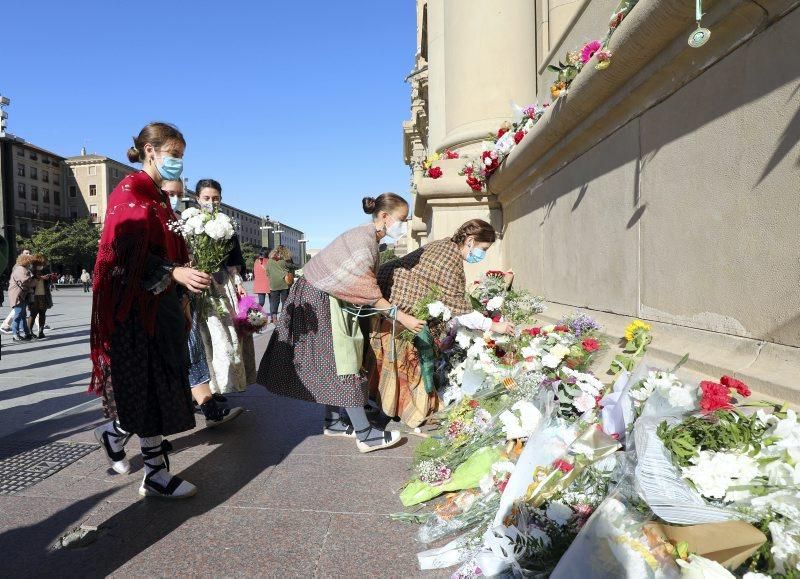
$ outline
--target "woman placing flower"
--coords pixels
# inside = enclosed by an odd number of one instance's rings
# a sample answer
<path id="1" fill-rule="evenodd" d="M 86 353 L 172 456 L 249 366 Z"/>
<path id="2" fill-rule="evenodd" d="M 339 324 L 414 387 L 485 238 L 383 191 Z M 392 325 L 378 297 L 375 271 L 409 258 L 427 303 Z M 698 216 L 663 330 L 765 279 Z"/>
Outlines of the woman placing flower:
<path id="1" fill-rule="evenodd" d="M 452 314 L 458 324 L 467 328 L 513 334 L 514 326 L 507 322 L 495 322 L 474 310 L 466 296 L 466 280 L 464 263 L 479 263 L 496 239 L 496 233 L 489 223 L 476 219 L 464 223 L 451 238 L 435 241 L 401 258 L 384 264 L 378 272 L 378 282 L 385 297 L 403 312 L 412 312 L 433 290 L 439 299 L 428 308 L 431 317 L 442 315 L 441 322 L 431 322 L 429 328 L 435 343 L 444 333 L 446 319 Z M 385 414 L 392 417 L 399 416 L 403 422 L 413 427 L 420 425 L 438 406 L 437 392 L 424 384 L 422 362 L 418 351 L 419 341 L 412 342 L 393 336 L 390 322 L 383 321 L 372 335 L 371 344 L 375 357 L 374 366 L 370 368 L 371 388 Z M 392 351 L 396 354 L 393 362 L 391 358 Z"/>
<path id="2" fill-rule="evenodd" d="M 274 393 L 326 405 L 324 435 L 356 437 L 358 450 L 363 453 L 396 445 L 401 439 L 398 432 L 385 432 L 369 424 L 364 408 L 367 398 L 367 381 L 362 369 L 365 339 L 358 324 L 364 314 L 382 312 L 391 315 L 395 310 L 397 320 L 414 334 L 424 328 L 424 322 L 393 307 L 382 295 L 375 276 L 379 261 L 379 241 L 387 235 L 395 239 L 404 236 L 408 207 L 408 203 L 395 193 L 384 193 L 376 199 L 366 197 L 362 203 L 364 212 L 372 216 L 371 222 L 343 233 L 319 253 L 306 265 L 303 276 L 291 288 L 285 308 L 259 367 L 258 381 Z"/>
<path id="3" fill-rule="evenodd" d="M 166 180 L 180 178 L 185 144 L 182 134 L 173 126 L 163 123 L 151 123 L 142 129 L 128 153 L 129 161 L 143 163 L 143 171 L 126 176 L 111 193 L 95 266 L 91 335 L 91 356 L 93 368 L 90 390 L 103 396 L 106 415 L 114 421 L 95 429 L 95 436 L 102 445 L 115 471 L 126 474 L 130 468 L 123 448 L 133 433 L 140 437 L 145 473 L 139 494 L 183 499 L 196 493 L 196 486 L 170 475 L 166 456 L 171 447 L 162 437 L 195 427 L 194 411 L 189 387 L 186 360 L 187 323 L 180 301 L 178 284 L 195 293 L 203 292 L 212 281 L 207 274 L 185 266 L 189 256 L 184 240 L 167 226 L 175 216 L 160 185 Z"/>
<path id="4" fill-rule="evenodd" d="M 209 265 L 208 271 L 213 275 L 207 303 L 195 303 L 194 316 L 204 347 L 210 375 L 210 390 L 218 395 L 245 390 L 247 386 L 255 381 L 255 357 L 252 333 L 238 333 L 234 320 L 238 307 L 238 299 L 246 294 L 241 277 L 246 268 L 238 237 L 231 231 L 223 231 L 227 227 L 224 220 L 211 219 L 204 224 L 204 232 L 212 239 L 230 239 L 230 248 L 216 265 Z M 182 214 L 187 226 L 192 224 L 194 219 L 202 218 L 201 210 L 204 214 L 218 215 L 222 188 L 219 182 L 212 179 L 201 179 L 195 189 L 200 210 L 189 208 Z M 216 405 L 209 410 L 212 421 L 225 418 L 218 416 Z"/>

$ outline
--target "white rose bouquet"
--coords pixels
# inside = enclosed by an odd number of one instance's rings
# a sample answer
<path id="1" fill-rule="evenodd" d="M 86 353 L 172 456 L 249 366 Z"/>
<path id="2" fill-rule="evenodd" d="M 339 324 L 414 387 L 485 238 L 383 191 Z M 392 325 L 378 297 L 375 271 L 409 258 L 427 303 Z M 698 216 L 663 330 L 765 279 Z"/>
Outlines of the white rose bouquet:
<path id="1" fill-rule="evenodd" d="M 234 224 L 230 218 L 216 209 L 211 212 L 205 212 L 195 208 L 188 208 L 182 212 L 179 220 L 170 224 L 171 229 L 181 234 L 186 240 L 193 258 L 193 263 L 195 268 L 206 273 L 213 273 L 219 270 L 232 245 L 232 239 L 235 232 Z"/>

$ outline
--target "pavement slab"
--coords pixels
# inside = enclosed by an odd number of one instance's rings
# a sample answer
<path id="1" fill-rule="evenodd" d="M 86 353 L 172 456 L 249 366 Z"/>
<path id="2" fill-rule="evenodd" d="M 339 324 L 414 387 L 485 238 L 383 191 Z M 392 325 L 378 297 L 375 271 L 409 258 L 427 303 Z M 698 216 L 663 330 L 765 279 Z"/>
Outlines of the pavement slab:
<path id="1" fill-rule="evenodd" d="M 449 573 L 419 573 L 415 553 L 425 548 L 414 540 L 416 527 L 390 520 L 387 515 L 402 509 L 397 493 L 409 474 L 413 449 L 420 439 L 411 435 L 403 446 L 365 455 L 358 452 L 354 440 L 322 436 L 322 407 L 274 395 L 256 384 L 245 392 L 229 396 L 229 405 L 245 408 L 239 419 L 210 430 L 200 414 L 195 429 L 170 438 L 175 450 L 170 456 L 171 471 L 199 486 L 197 496 L 180 502 L 139 498 L 138 490 L 144 470 L 135 438 L 127 448 L 133 471 L 127 476 L 113 472 L 100 449 L 85 455 L 46 479 L 15 494 L 0 497 L 0 553 L 4 553 L 1 576 L 19 577 L 192 576 L 327 577 L 446 577 Z M 85 394 L 89 379 L 88 342 L 90 295 L 77 290 L 63 290 L 54 295 L 55 306 L 48 339 L 40 343 L 10 344 L 5 336 L 0 369 L 0 451 L 9 456 L 56 440 L 95 444 L 92 430 L 103 421 L 98 398 Z M 98 527 L 97 539 L 86 547 L 49 551 L 60 536 L 81 524 Z M 256 336 L 257 361 L 266 346 L 266 336 Z"/>

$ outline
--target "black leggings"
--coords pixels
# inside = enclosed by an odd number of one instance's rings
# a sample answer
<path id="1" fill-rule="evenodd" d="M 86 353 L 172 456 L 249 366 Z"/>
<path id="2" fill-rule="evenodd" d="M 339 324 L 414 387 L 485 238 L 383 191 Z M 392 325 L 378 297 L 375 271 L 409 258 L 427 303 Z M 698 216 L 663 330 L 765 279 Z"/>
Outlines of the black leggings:
<path id="1" fill-rule="evenodd" d="M 38 333 L 43 333 L 44 327 L 46 323 L 46 309 L 42 310 L 38 310 L 31 308 L 30 311 L 30 316 L 28 325 L 30 333 L 33 333 L 33 326 L 34 322 L 38 319 L 39 323 L 38 328 Z"/>
<path id="2" fill-rule="evenodd" d="M 279 304 L 281 305 L 285 303 L 288 297 L 289 291 L 288 289 L 284 289 L 280 290 L 276 290 L 270 291 L 269 295 L 270 307 L 270 314 L 277 317 Z"/>

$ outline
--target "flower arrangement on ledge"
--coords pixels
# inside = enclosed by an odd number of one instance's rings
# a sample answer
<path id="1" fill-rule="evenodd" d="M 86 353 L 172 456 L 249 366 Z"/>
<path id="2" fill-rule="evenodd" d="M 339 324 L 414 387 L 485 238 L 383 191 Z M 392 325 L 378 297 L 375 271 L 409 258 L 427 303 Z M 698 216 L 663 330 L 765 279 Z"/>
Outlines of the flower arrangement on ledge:
<path id="1" fill-rule="evenodd" d="M 595 68 L 600 71 L 610 67 L 612 54 L 608 49 L 609 42 L 613 34 L 632 9 L 638 2 L 638 0 L 621 0 L 611 18 L 606 36 L 601 40 L 592 40 L 584 44 L 580 49 L 568 52 L 564 62 L 559 61 L 558 65 L 549 65 L 546 69 L 557 74 L 556 81 L 550 86 L 551 98 L 555 100 L 566 94 L 569 87 L 577 76 L 594 57 L 597 61 Z"/>
<path id="2" fill-rule="evenodd" d="M 444 153 L 434 153 L 427 158 L 423 163 L 423 176 L 432 179 L 437 179 L 443 176 L 443 172 L 440 166 L 433 165 L 441 159 L 455 159 L 459 158 L 459 153 L 455 151 L 451 151 L 450 149 L 446 149 Z"/>

